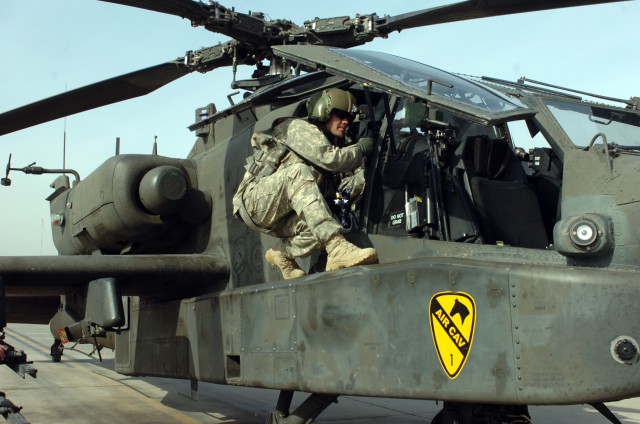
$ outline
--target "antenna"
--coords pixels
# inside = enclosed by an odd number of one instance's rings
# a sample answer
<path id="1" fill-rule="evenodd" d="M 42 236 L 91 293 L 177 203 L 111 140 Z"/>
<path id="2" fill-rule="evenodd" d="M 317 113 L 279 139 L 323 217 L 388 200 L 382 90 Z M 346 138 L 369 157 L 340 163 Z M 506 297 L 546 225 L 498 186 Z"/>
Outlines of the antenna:
<path id="1" fill-rule="evenodd" d="M 45 224 L 45 220 L 43 219 L 41 219 L 41 231 L 40 250 L 40 254 L 43 255 L 44 247 L 44 240 Z"/>
<path id="2" fill-rule="evenodd" d="M 157 140 L 158 136 L 156 135 L 154 135 L 154 143 L 152 153 L 154 155 L 158 155 L 157 144 Z"/>
<path id="3" fill-rule="evenodd" d="M 116 145 L 115 154 L 116 156 L 120 154 L 120 137 L 116 137 Z"/>
<path id="4" fill-rule="evenodd" d="M 0 180 L 0 184 L 4 186 L 10 186 L 11 184 L 11 179 L 9 179 L 9 175 L 11 168 L 11 160 L 12 154 L 10 153 L 9 159 L 6 168 L 6 176 Z"/>
<path id="5" fill-rule="evenodd" d="M 63 155 L 62 168 L 66 168 L 66 125 L 67 117 L 64 118 L 63 138 Z"/>
<path id="6" fill-rule="evenodd" d="M 63 155 L 62 168 L 65 169 L 66 167 L 66 126 L 67 118 L 65 115 L 64 119 L 63 130 Z M 67 83 L 65 83 L 65 94 L 67 90 Z"/>

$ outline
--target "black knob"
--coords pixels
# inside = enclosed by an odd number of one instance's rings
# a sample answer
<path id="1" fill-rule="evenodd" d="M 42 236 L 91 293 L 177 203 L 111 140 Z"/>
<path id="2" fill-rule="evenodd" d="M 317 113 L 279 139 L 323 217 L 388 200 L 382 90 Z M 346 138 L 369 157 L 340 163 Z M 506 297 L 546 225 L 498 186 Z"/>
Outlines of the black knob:
<path id="1" fill-rule="evenodd" d="M 618 341 L 615 347 L 615 352 L 619 359 L 626 362 L 633 360 L 638 354 L 638 350 L 634 343 L 626 339 Z"/>

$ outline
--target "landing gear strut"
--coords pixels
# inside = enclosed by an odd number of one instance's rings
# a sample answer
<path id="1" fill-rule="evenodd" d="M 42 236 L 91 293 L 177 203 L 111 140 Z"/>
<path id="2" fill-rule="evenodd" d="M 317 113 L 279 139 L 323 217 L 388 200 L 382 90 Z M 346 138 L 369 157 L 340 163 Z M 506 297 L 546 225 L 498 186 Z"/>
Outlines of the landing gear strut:
<path id="1" fill-rule="evenodd" d="M 289 411 L 294 392 L 282 390 L 280 393 L 275 411 L 270 412 L 266 420 L 265 424 L 305 424 L 313 422 L 321 412 L 323 412 L 327 407 L 333 403 L 337 403 L 337 396 L 328 395 L 312 394 L 299 406 L 291 413 Z"/>

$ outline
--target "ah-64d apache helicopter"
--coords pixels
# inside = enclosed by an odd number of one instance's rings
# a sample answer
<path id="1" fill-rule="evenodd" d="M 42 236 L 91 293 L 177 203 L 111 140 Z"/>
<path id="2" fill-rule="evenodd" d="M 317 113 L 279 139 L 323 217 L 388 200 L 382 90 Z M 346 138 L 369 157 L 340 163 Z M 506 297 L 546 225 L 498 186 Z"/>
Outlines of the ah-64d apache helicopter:
<path id="1" fill-rule="evenodd" d="M 596 3 L 601 1 L 472 1 L 393 16 L 366 15 L 312 20 L 299 26 L 287 20 L 269 20 L 259 13 L 242 14 L 214 2 L 123 0 L 118 3 L 180 16 L 235 40 L 186 54 L 183 58 L 52 97 L 0 115 L 0 135 L 147 93 L 194 71 L 206 72 L 223 66 L 256 65 L 255 77 L 232 84 L 252 94 L 223 111 L 211 105 L 198 109 L 192 128 L 198 138 L 186 160 L 153 155 L 115 155 L 82 180 L 71 170 L 7 164 L 3 185 L 9 185 L 15 172 L 58 174 L 49 198 L 57 257 L 0 257 L 0 322 L 49 322 L 56 341 L 51 352 L 55 361 L 63 355 L 62 340 L 74 338 L 116 349 L 116 371 L 129 375 L 151 375 L 282 390 L 279 402 L 266 421 L 270 423 L 310 423 L 340 395 L 444 400 L 444 409 L 433 421 L 444 423 L 527 422 L 526 405 L 591 403 L 612 422 L 618 422 L 602 402 L 639 396 L 640 325 L 635 318 L 640 251 L 639 174 L 640 100 L 635 96 L 618 107 L 582 101 L 580 93 L 529 82 L 465 78 L 396 56 L 350 48 L 404 29 L 468 19 Z M 367 187 L 362 200 L 336 211 L 352 223 L 345 231 L 354 244 L 376 246 L 381 263 L 323 273 L 320 254 L 300 262 L 310 275 L 285 282 L 264 264 L 264 252 L 276 240 L 253 230 L 232 216 L 231 199 L 243 175 L 253 132 L 268 133 L 280 118 L 306 116 L 306 100 L 317 91 L 337 87 L 350 90 L 362 107 L 351 132 L 375 137 L 377 150 L 366 163 Z M 541 134 L 550 145 L 527 152 L 516 148 L 507 124 L 523 121 L 532 135 Z M 15 369 L 29 372 L 24 355 L 13 354 L 4 361 Z M 294 391 L 310 393 L 307 400 L 290 412 Z"/>

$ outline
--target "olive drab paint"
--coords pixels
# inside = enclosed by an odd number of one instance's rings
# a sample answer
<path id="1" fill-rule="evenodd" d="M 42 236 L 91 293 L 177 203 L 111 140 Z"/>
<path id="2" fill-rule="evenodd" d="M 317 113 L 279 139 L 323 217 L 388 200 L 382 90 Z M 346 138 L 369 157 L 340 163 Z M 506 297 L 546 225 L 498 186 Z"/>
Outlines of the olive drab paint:
<path id="1" fill-rule="evenodd" d="M 441 292 L 434 295 L 429 301 L 430 319 L 430 327 L 435 349 L 444 371 L 450 379 L 455 379 L 463 369 L 471 351 L 476 322 L 476 307 L 474 299 L 468 294 L 463 292 Z"/>
<path id="2" fill-rule="evenodd" d="M 53 361 L 61 361 L 65 339 L 82 337 L 80 342 L 115 349 L 114 370 L 123 375 L 190 379 L 193 396 L 199 382 L 282 390 L 266 424 L 310 423 L 340 396 L 405 398 L 442 401 L 445 409 L 431 421 L 465 424 L 529 422 L 525 405 L 592 405 L 613 423 L 605 402 L 640 396 L 640 322 L 637 318 L 640 293 L 640 96 L 621 100 L 526 79 L 511 81 L 455 75 L 408 58 L 351 47 L 418 26 L 615 1 L 611 0 L 499 0 L 455 3 L 401 14 L 319 18 L 297 25 L 287 19 L 272 20 L 259 11 L 245 14 L 215 2 L 110 1 L 179 16 L 233 40 L 187 53 L 184 57 L 87 86 L 0 113 L 0 135 L 154 91 L 178 77 L 232 66 L 234 89 L 246 90 L 242 100 L 221 111 L 213 103 L 196 109 L 193 148 L 184 160 L 152 154 L 116 154 L 82 179 L 76 170 L 11 166 L 11 152 L 0 185 L 11 186 L 10 174 L 57 175 L 48 198 L 56 256 L 0 256 L 0 318 L 0 343 L 7 347 L 3 323 L 51 323 Z M 372 141 L 373 148 L 362 169 L 362 184 L 349 185 L 350 201 L 328 214 L 325 196 L 344 192 L 343 182 L 323 177 L 322 194 L 301 191 L 317 184 L 315 174 L 302 181 L 293 171 L 311 168 L 293 155 L 254 158 L 249 170 L 266 158 L 274 168 L 279 160 L 292 171 L 272 187 L 294 191 L 297 211 L 329 237 L 302 237 L 289 246 L 304 276 L 284 281 L 265 256 L 277 241 L 275 230 L 288 238 L 302 221 L 287 208 L 288 226 L 264 233 L 235 218 L 234 199 L 244 181 L 246 157 L 253 155 L 252 136 L 278 137 L 286 133 L 288 149 L 309 149 L 309 135 L 326 138 L 308 119 L 325 120 L 334 108 L 349 113 L 349 143 L 326 144 L 313 153 L 330 156 L 336 147 L 352 155 L 348 171 L 361 166 L 360 139 Z M 350 243 L 378 251 L 379 263 L 332 271 L 324 254 L 309 254 L 316 244 L 343 230 Z M 257 65 L 251 80 L 235 80 L 237 65 Z M 543 136 L 529 152 L 517 146 L 536 133 Z M 345 104 L 337 108 L 333 89 L 348 90 Z M 323 98 L 322 107 L 309 117 L 310 99 Z M 293 410 L 293 392 L 307 393 L 308 398 Z M 266 190 L 254 190 L 256 203 L 266 206 Z M 348 229 L 335 219 L 346 210 L 352 223 Z M 330 160 L 322 172 L 346 172 Z M 529 129 L 523 141 L 510 124 Z M 258 205 L 261 211 L 265 222 L 276 215 Z M 25 208 L 19 203 L 6 206 L 15 212 Z M 300 134 L 297 147 L 291 138 L 292 130 Z M 536 26 L 525 28 L 535 38 Z"/>

